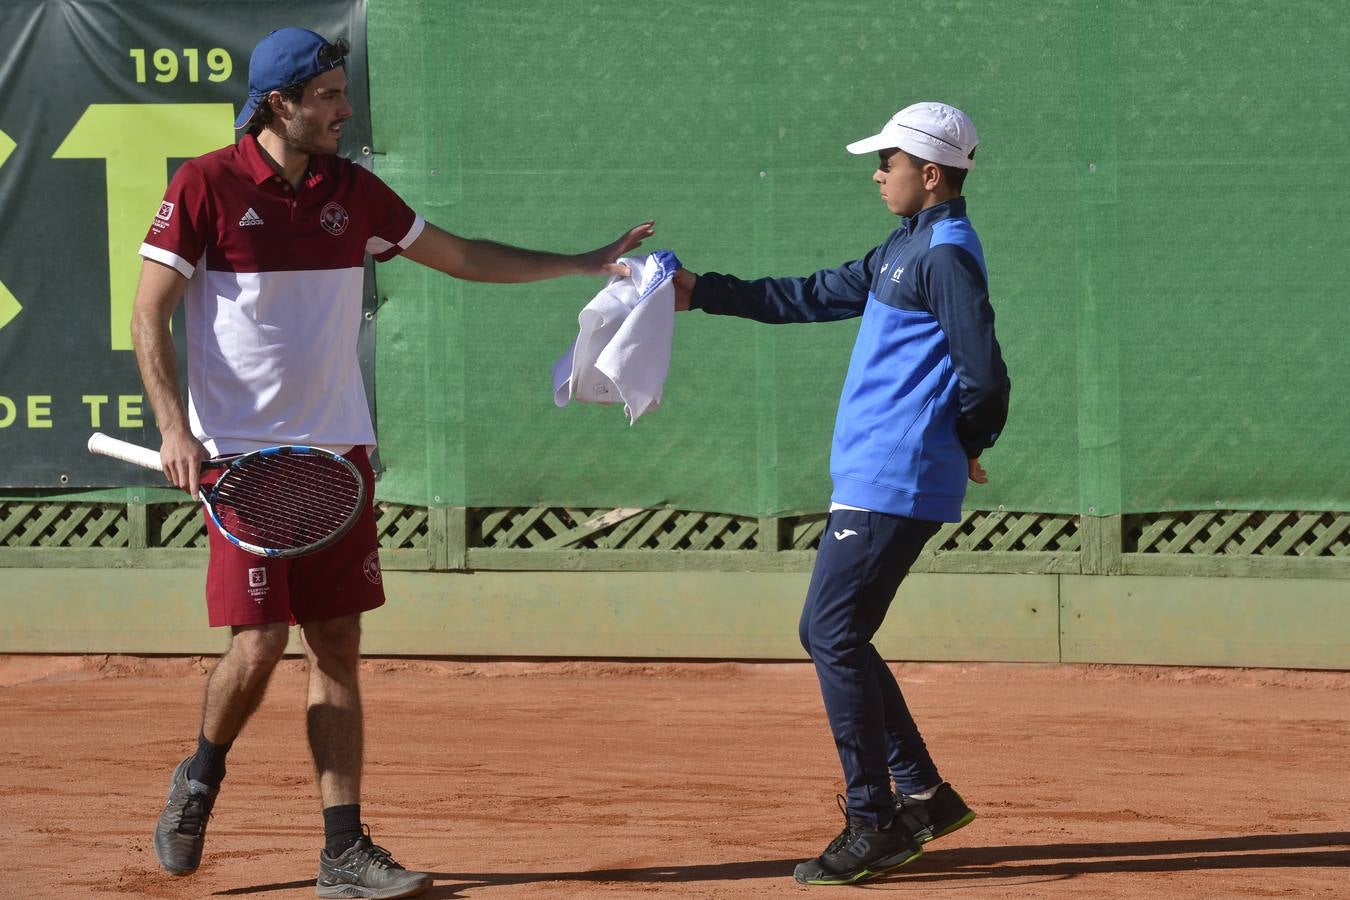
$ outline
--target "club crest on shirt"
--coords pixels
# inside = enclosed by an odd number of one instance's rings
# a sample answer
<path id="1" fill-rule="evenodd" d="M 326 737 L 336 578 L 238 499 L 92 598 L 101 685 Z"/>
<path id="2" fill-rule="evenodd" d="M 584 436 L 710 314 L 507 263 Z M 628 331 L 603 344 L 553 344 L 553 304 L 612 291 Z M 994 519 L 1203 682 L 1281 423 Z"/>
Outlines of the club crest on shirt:
<path id="1" fill-rule="evenodd" d="M 378 557 L 378 551 L 372 551 L 362 564 L 363 571 L 369 581 L 373 584 L 377 585 L 381 583 L 381 572 L 380 563 Z"/>
<path id="2" fill-rule="evenodd" d="M 329 202 L 322 209 L 320 215 L 320 223 L 325 230 L 336 236 L 342 235 L 347 229 L 349 222 L 349 215 L 345 208 L 335 202 Z"/>
<path id="3" fill-rule="evenodd" d="M 171 219 L 175 206 L 174 202 L 166 201 L 162 201 L 159 211 L 155 214 L 157 219 L 167 222 Z"/>

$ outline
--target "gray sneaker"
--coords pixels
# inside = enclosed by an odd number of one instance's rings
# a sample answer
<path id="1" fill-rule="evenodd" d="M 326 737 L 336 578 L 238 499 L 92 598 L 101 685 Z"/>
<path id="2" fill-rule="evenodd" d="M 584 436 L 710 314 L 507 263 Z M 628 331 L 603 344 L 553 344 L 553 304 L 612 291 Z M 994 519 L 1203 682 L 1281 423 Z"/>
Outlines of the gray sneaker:
<path id="1" fill-rule="evenodd" d="M 158 860 L 165 870 L 174 875 L 187 875 L 195 871 L 200 863 L 207 824 L 218 790 L 188 778 L 187 771 L 192 757 L 190 756 L 176 767 L 172 775 L 167 803 L 156 825 L 153 842 Z"/>
<path id="2" fill-rule="evenodd" d="M 367 827 L 366 833 L 344 852 L 335 858 L 328 856 L 326 850 L 321 850 L 317 883 L 317 895 L 322 898 L 380 898 L 384 900 L 416 896 L 427 890 L 432 884 L 432 875 L 407 870 L 392 859 L 391 853 L 371 841 Z"/>

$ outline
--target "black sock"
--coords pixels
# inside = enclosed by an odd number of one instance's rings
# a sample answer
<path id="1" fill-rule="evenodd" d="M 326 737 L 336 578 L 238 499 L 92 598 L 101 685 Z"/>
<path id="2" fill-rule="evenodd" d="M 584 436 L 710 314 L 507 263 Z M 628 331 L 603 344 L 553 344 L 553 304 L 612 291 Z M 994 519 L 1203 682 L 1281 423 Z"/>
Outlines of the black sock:
<path id="1" fill-rule="evenodd" d="M 233 741 L 221 745 L 210 743 L 201 732 L 196 753 L 189 764 L 187 774 L 189 779 L 205 784 L 214 789 L 218 789 L 226 773 L 225 760 Z"/>
<path id="2" fill-rule="evenodd" d="M 348 804 L 328 807 L 323 810 L 325 833 L 325 851 L 330 858 L 336 858 L 352 846 L 362 835 L 362 828 L 360 818 L 360 804 Z"/>

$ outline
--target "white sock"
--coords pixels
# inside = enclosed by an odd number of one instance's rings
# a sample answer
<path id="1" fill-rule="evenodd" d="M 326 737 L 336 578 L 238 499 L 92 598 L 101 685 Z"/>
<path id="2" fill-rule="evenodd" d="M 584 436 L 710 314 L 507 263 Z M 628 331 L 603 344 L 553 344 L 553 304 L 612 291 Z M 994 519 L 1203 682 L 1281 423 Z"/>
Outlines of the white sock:
<path id="1" fill-rule="evenodd" d="M 914 799 L 925 801 L 932 799 L 941 785 L 939 785 L 925 791 L 904 795 Z"/>

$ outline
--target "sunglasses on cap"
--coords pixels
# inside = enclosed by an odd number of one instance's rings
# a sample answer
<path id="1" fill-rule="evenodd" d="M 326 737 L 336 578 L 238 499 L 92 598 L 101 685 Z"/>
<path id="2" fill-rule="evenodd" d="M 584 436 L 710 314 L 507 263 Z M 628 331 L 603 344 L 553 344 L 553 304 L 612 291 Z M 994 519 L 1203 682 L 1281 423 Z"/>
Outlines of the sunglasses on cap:
<path id="1" fill-rule="evenodd" d="M 317 52 L 317 60 L 323 67 L 335 67 L 342 64 L 350 49 L 349 43 L 343 38 L 339 38 L 336 41 L 322 45 Z"/>

